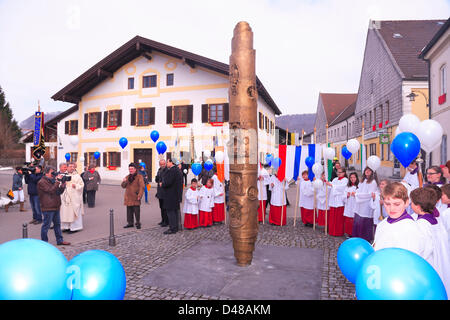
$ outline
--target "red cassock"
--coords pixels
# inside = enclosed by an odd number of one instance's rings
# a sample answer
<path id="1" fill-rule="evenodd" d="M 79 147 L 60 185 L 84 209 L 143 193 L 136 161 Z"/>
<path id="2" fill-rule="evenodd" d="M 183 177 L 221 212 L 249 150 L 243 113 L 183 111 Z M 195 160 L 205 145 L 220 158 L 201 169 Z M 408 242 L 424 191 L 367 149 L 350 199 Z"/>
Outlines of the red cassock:
<path id="1" fill-rule="evenodd" d="M 258 220 L 259 222 L 263 222 L 265 220 L 266 212 L 266 200 L 259 200 L 258 215 Z"/>
<path id="2" fill-rule="evenodd" d="M 221 222 L 225 220 L 224 207 L 224 203 L 215 203 L 213 208 L 212 209 L 212 221 L 215 222 Z"/>
<path id="3" fill-rule="evenodd" d="M 281 226 L 286 224 L 286 216 L 287 214 L 286 205 L 282 206 L 276 206 L 272 205 L 270 206 L 269 219 L 269 223 L 270 223 Z M 282 217 L 281 217 L 283 215 L 283 219 L 281 222 Z M 283 209 L 283 213 L 282 212 Z"/>
<path id="4" fill-rule="evenodd" d="M 313 224 L 314 222 L 314 209 L 307 209 L 303 207 L 301 207 L 301 217 L 303 224 Z"/>
<path id="5" fill-rule="evenodd" d="M 318 210 L 318 217 L 317 222 L 318 226 L 323 227 L 327 224 L 328 226 L 329 224 L 330 214 L 330 210 Z M 326 222 L 325 220 L 325 212 L 327 217 Z"/>
<path id="6" fill-rule="evenodd" d="M 204 227 L 209 226 L 213 224 L 212 217 L 212 212 L 207 212 L 200 210 L 199 211 L 199 226 Z"/>
<path id="7" fill-rule="evenodd" d="M 330 207 L 330 212 L 328 230 L 329 235 L 334 236 L 343 236 L 344 232 L 344 206 L 340 207 Z"/>
<path id="8" fill-rule="evenodd" d="M 184 222 L 184 228 L 189 229 L 193 229 L 199 227 L 198 216 L 197 214 L 191 214 L 185 213 Z"/>
<path id="9" fill-rule="evenodd" d="M 353 222 L 354 219 L 353 218 L 344 216 L 344 233 L 348 235 L 348 236 L 352 236 Z"/>

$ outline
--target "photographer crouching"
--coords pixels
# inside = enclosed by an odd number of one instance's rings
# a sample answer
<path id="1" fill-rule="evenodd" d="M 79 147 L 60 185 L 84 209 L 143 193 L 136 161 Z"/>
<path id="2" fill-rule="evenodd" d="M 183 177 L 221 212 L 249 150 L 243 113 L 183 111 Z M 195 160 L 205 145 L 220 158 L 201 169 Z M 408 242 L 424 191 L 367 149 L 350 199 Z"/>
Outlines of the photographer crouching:
<path id="1" fill-rule="evenodd" d="M 37 188 L 42 212 L 44 219 L 41 230 L 41 239 L 46 242 L 48 242 L 48 237 L 47 235 L 51 222 L 53 222 L 55 235 L 57 243 L 57 245 L 70 245 L 70 243 L 63 240 L 61 228 L 60 215 L 61 198 L 60 195 L 65 191 L 66 183 L 63 179 L 63 175 L 55 173 L 55 168 L 49 166 L 44 169 L 44 175 L 37 184 Z"/>
<path id="2" fill-rule="evenodd" d="M 27 168 L 22 170 L 25 178 L 25 182 L 28 186 L 28 193 L 32 210 L 32 219 L 28 224 L 39 224 L 43 222 L 42 214 L 40 206 L 39 197 L 38 195 L 37 184 L 43 175 L 42 168 L 39 164 L 35 166 L 31 164 Z"/>

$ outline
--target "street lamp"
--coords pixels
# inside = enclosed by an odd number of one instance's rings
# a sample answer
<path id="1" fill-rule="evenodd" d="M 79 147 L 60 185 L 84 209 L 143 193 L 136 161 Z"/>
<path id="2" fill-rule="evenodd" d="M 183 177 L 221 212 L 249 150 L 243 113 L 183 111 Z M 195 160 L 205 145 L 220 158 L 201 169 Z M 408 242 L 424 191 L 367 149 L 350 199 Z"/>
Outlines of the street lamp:
<path id="1" fill-rule="evenodd" d="M 417 94 L 413 92 L 412 92 L 406 96 L 411 102 L 414 102 L 416 97 L 418 97 L 418 94 Z M 423 92 L 419 91 L 416 92 L 420 93 L 424 97 L 426 102 L 426 106 L 429 107 L 428 98 Z"/>

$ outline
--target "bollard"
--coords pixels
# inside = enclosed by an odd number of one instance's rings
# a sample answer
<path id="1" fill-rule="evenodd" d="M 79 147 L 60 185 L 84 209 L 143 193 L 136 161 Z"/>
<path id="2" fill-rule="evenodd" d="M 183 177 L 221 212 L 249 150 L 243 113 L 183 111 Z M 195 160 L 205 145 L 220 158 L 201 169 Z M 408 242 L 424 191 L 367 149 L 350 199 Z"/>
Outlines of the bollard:
<path id="1" fill-rule="evenodd" d="M 27 223 L 23 223 L 22 228 L 23 226 L 22 231 L 22 238 L 28 238 L 28 236 Z"/>
<path id="2" fill-rule="evenodd" d="M 116 241 L 114 233 L 114 210 L 112 209 L 110 209 L 110 231 L 109 242 L 109 246 L 114 246 L 116 245 Z"/>

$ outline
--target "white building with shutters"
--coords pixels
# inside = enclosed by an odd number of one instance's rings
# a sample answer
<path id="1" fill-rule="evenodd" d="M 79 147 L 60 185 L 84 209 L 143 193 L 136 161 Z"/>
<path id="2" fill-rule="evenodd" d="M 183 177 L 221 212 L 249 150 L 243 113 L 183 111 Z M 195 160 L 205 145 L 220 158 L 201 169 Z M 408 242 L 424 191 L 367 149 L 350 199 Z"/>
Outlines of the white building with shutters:
<path id="1" fill-rule="evenodd" d="M 158 141 L 164 141 L 167 146 L 166 156 L 173 156 L 178 149 L 187 163 L 191 160 L 191 137 L 194 136 L 194 147 L 197 158 L 206 150 L 213 151 L 216 144 L 223 145 L 229 139 L 228 76 L 229 65 L 137 36 L 125 44 L 89 69 L 53 96 L 54 100 L 70 102 L 75 104 L 71 113 L 59 118 L 57 128 L 58 142 L 57 161 L 61 162 L 65 161 L 65 154 L 70 152 L 72 161 L 77 161 L 79 169 L 89 163 L 96 161 L 99 172 L 104 179 L 121 180 L 128 174 L 128 163 L 133 162 L 145 162 L 150 176 L 153 181 L 159 166 L 156 145 L 150 138 L 151 131 L 157 130 L 160 136 Z M 258 96 L 258 150 L 260 156 L 276 152 L 275 139 L 275 115 L 281 115 L 280 111 L 261 82 L 257 78 Z M 123 149 L 118 145 L 121 137 L 127 138 L 129 144 Z M 94 160 L 94 152 L 100 152 L 100 159 Z M 84 163 L 79 162 L 82 155 L 85 159 Z"/>

